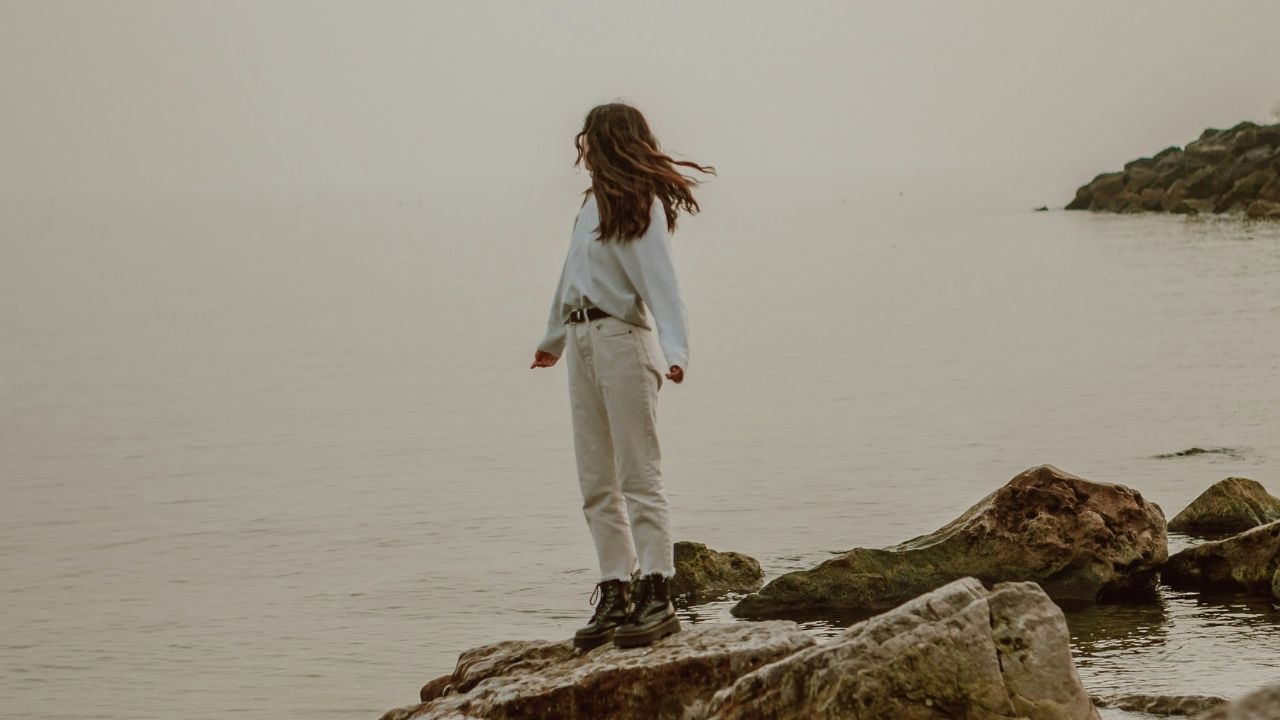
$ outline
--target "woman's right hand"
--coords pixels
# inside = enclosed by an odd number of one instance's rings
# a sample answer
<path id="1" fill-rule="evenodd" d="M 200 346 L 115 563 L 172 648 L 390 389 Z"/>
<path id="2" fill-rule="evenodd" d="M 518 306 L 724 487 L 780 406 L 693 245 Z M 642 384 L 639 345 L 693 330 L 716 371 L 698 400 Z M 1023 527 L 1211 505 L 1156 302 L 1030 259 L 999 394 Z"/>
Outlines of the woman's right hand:
<path id="1" fill-rule="evenodd" d="M 545 367 L 551 367 L 557 362 L 558 357 L 549 353 L 536 349 L 533 363 L 530 368 Z"/>

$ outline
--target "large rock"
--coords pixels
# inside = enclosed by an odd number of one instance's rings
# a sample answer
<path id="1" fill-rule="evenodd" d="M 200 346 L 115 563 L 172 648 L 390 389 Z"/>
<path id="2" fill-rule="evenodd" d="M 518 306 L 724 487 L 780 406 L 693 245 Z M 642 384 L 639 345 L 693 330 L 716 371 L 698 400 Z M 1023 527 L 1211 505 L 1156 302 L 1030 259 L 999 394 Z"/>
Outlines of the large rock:
<path id="1" fill-rule="evenodd" d="M 812 569 L 782 574 L 756 593 L 744 597 L 730 611 L 737 616 L 761 616 L 819 609 L 884 610 L 955 579 L 972 575 L 988 583 L 1009 580 L 1035 580 L 1056 600 L 1092 600 L 1154 589 L 1157 569 L 1168 558 L 1166 524 L 1162 511 L 1136 491 L 1120 485 L 1089 481 L 1046 464 L 1023 472 L 938 531 L 883 549 L 858 548 L 826 560 Z"/>
<path id="2" fill-rule="evenodd" d="M 1071 658 L 1068 632 L 1063 613 L 1034 582 L 1000 583 L 989 593 L 976 578 L 963 578 L 887 612 L 851 626 L 837 637 L 759 668 L 714 695 L 704 713 L 709 720 L 808 720 L 812 718 L 867 720 L 1081 720 L 1099 718 L 1083 688 Z M 694 712 L 689 717 L 699 720 L 705 716 Z"/>
<path id="3" fill-rule="evenodd" d="M 595 720 L 601 718 L 660 720 L 680 720 L 688 708 L 706 701 L 712 693 L 754 669 L 815 644 L 814 637 L 800 630 L 794 622 L 778 620 L 758 623 L 739 623 L 689 626 L 642 649 L 620 649 L 609 643 L 585 652 L 574 649 L 571 638 L 563 641 L 503 641 L 462 652 L 450 682 L 438 678 L 427 685 L 440 694 L 428 701 L 385 712 L 381 720 L 457 720 L 461 718 L 502 718 L 508 720 L 546 718 Z"/>
<path id="4" fill-rule="evenodd" d="M 1250 693 L 1236 701 L 1213 711 L 1203 716 L 1201 720 L 1275 720 L 1280 719 L 1280 684 L 1272 684 Z"/>
<path id="5" fill-rule="evenodd" d="M 1208 542 L 1185 549 L 1172 556 L 1160 573 L 1166 583 L 1175 588 L 1225 588 L 1244 589 L 1271 595 L 1276 571 L 1280 566 L 1280 520 L 1222 540 Z"/>
<path id="6" fill-rule="evenodd" d="M 1241 532 L 1280 519 L 1280 499 L 1270 495 L 1260 483 L 1247 478 L 1229 477 L 1212 485 L 1169 522 L 1169 530 L 1199 536 L 1208 536 Z"/>
<path id="7" fill-rule="evenodd" d="M 742 553 L 716 551 L 701 543 L 686 541 L 679 541 L 674 544 L 674 557 L 676 572 L 671 584 L 671 593 L 683 602 L 693 603 L 718 598 L 730 592 L 749 593 L 760 589 L 763 583 L 763 572 L 758 561 Z"/>

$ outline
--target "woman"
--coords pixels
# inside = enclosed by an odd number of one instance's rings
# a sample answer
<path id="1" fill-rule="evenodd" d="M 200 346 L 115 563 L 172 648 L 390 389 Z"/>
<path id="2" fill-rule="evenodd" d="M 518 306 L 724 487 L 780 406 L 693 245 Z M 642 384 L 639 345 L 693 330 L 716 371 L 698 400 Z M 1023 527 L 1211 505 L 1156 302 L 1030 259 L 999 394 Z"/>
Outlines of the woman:
<path id="1" fill-rule="evenodd" d="M 590 601 L 601 599 L 587 625 L 575 633 L 575 646 L 586 650 L 610 641 L 621 647 L 646 645 L 681 629 L 670 599 L 669 582 L 675 573 L 668 510 L 660 468 L 660 449 L 656 432 L 656 401 L 664 378 L 681 384 L 688 367 L 688 320 L 674 269 L 669 240 L 679 207 L 694 215 L 700 210 L 690 191 L 691 180 L 675 171 L 676 164 L 714 173 L 714 168 L 674 160 L 662 152 L 641 113 L 627 104 L 611 103 L 592 108 L 575 140 L 579 158 L 593 178 L 573 228 L 570 246 L 551 307 L 546 334 L 537 347 L 532 368 L 553 366 L 563 353 L 566 359 L 578 475 L 585 517 L 596 547 L 601 576 Z M 657 324 L 657 340 L 646 317 L 646 307 Z M 664 375 L 658 363 L 659 348 L 669 369 Z"/>

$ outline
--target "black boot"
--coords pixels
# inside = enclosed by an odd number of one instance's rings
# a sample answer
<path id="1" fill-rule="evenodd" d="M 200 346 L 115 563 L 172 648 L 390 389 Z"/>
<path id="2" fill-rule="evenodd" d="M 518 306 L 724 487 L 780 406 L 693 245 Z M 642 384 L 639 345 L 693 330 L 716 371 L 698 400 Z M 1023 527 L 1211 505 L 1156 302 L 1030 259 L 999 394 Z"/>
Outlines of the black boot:
<path id="1" fill-rule="evenodd" d="M 669 587 L 670 579 L 658 573 L 651 573 L 638 579 L 632 611 L 628 615 L 625 623 L 616 629 L 613 638 L 615 645 L 619 647 L 633 647 L 647 645 L 664 637 L 680 631 L 681 627 L 673 605 L 670 599 Z"/>
<path id="2" fill-rule="evenodd" d="M 616 628 L 626 620 L 630 603 L 630 582 L 619 579 L 611 579 L 597 583 L 590 602 L 594 604 L 599 593 L 599 603 L 588 624 L 576 631 L 574 641 L 575 647 L 587 650 L 608 642 L 612 639 Z"/>

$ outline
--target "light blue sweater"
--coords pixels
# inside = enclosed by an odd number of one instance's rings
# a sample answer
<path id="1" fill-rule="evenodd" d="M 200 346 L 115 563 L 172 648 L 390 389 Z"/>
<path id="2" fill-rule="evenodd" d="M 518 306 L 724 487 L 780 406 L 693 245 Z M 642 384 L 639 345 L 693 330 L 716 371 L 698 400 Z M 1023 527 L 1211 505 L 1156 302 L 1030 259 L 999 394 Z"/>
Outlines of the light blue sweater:
<path id="1" fill-rule="evenodd" d="M 668 365 L 688 370 L 688 319 L 676 276 L 663 203 L 655 196 L 651 203 L 649 229 L 640 238 L 623 242 L 612 239 L 608 242 L 599 242 L 599 216 L 595 193 L 591 193 L 576 217 L 567 255 L 553 299 L 546 334 L 536 348 L 558 357 L 562 354 L 566 339 L 566 322 L 570 311 L 577 308 L 594 306 L 623 321 L 652 330 L 645 313 L 646 305 L 657 325 L 659 342 Z"/>

